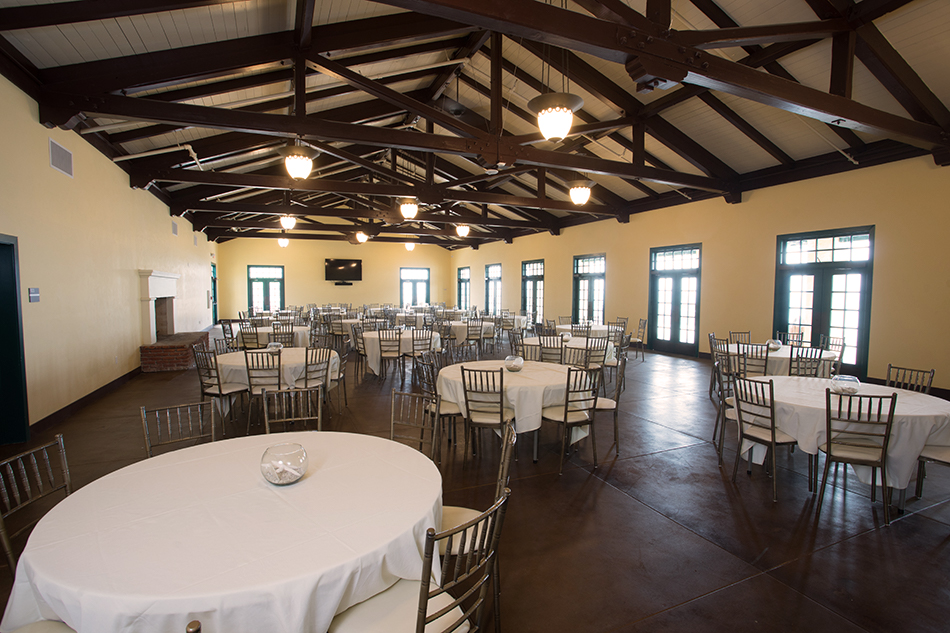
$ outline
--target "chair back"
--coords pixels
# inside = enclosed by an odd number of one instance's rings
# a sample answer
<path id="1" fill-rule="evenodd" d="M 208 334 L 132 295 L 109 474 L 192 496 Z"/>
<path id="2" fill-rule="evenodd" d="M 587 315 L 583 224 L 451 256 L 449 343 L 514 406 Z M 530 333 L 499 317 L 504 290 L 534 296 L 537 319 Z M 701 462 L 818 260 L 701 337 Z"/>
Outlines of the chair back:
<path id="1" fill-rule="evenodd" d="M 483 321 L 479 318 L 471 318 L 467 323 L 465 341 L 480 341 L 483 329 Z"/>
<path id="2" fill-rule="evenodd" d="M 775 339 L 786 345 L 800 347 L 803 345 L 803 333 L 799 332 L 795 333 L 791 332 L 784 332 L 776 331 L 775 335 Z"/>
<path id="3" fill-rule="evenodd" d="M 619 408 L 619 401 L 620 397 L 625 390 L 625 373 L 627 362 L 626 356 L 621 356 L 618 361 L 616 378 L 615 381 L 613 398 Z"/>
<path id="4" fill-rule="evenodd" d="M 240 321 L 240 328 L 242 347 L 245 349 L 257 349 L 262 347 L 261 342 L 259 338 L 257 326 L 253 324 L 250 320 Z"/>
<path id="5" fill-rule="evenodd" d="M 840 374 L 841 366 L 846 346 L 845 342 L 843 337 L 832 337 L 822 334 L 820 338 L 819 348 L 834 352 L 838 355 L 832 366 L 832 374 L 836 375 Z"/>
<path id="6" fill-rule="evenodd" d="M 610 323 L 607 325 L 608 329 L 608 339 L 617 349 L 621 346 L 625 331 L 624 326 L 616 323 Z"/>
<path id="7" fill-rule="evenodd" d="M 571 316 L 559 316 L 558 319 L 558 324 L 561 325 L 572 325 L 573 319 Z"/>
<path id="8" fill-rule="evenodd" d="M 236 339 L 216 338 L 214 340 L 214 350 L 215 354 L 224 354 L 238 351 Z"/>
<path id="9" fill-rule="evenodd" d="M 606 361 L 608 345 L 608 336 L 588 336 L 586 343 L 587 356 L 586 365 L 589 368 L 595 368 L 602 367 Z"/>
<path id="10" fill-rule="evenodd" d="M 885 462 L 897 399 L 897 393 L 886 396 L 872 396 L 856 394 L 835 394 L 826 388 L 826 419 L 825 452 L 833 460 L 882 468 L 882 481 L 886 481 Z"/>
<path id="11" fill-rule="evenodd" d="M 432 330 L 428 329 L 412 329 L 412 351 L 413 355 L 419 355 L 431 349 L 432 345 Z"/>
<path id="12" fill-rule="evenodd" d="M 401 349 L 401 341 L 402 331 L 388 328 L 378 330 L 378 340 L 380 348 L 380 357 L 390 358 L 399 356 Z"/>
<path id="13" fill-rule="evenodd" d="M 819 348 L 803 347 L 793 347 L 790 359 L 789 372 L 790 376 L 818 377 L 820 373 L 823 363 L 822 356 L 823 350 Z"/>
<path id="14" fill-rule="evenodd" d="M 742 343 L 751 343 L 751 331 L 729 331 L 729 341 L 731 344 Z"/>
<path id="15" fill-rule="evenodd" d="M 273 352 L 266 350 L 245 350 L 245 359 L 250 391 L 251 395 L 258 395 L 265 389 L 275 391 L 281 389 L 281 355 L 280 350 Z"/>
<path id="16" fill-rule="evenodd" d="M 141 408 L 141 418 L 148 457 L 152 457 L 156 447 L 189 442 L 194 443 L 202 439 L 217 440 L 215 407 L 213 401 L 206 401 L 201 403 L 180 405 L 154 409 Z"/>
<path id="17" fill-rule="evenodd" d="M 274 342 L 279 343 L 285 347 L 294 347 L 294 329 L 292 321 L 285 322 L 283 321 L 277 321 L 273 323 L 271 335 L 270 336 L 270 342 Z"/>
<path id="18" fill-rule="evenodd" d="M 463 364 L 461 372 L 468 422 L 482 426 L 497 425 L 500 430 L 505 422 L 504 392 L 504 369 L 492 370 L 467 369 Z"/>
<path id="19" fill-rule="evenodd" d="M 217 363 L 216 353 L 210 351 L 195 349 L 193 347 L 193 352 L 200 384 L 201 392 L 202 396 L 208 395 L 215 396 L 222 396 L 220 380 Z"/>
<path id="20" fill-rule="evenodd" d="M 70 475 L 64 447 L 62 434 L 57 434 L 53 440 L 40 446 L 18 454 L 0 462 L 0 536 L 12 576 L 16 573 L 16 555 L 11 540 L 28 530 L 38 521 L 40 517 L 34 517 L 31 512 L 25 513 L 23 524 L 17 523 L 17 528 L 8 532 L 7 521 L 13 514 L 31 504 L 62 490 L 65 498 L 72 492 Z"/>
<path id="21" fill-rule="evenodd" d="M 886 381 L 885 385 L 927 394 L 929 394 L 932 383 L 935 373 L 935 369 L 927 370 L 921 370 L 898 367 L 888 364 Z"/>
<path id="22" fill-rule="evenodd" d="M 638 329 L 636 338 L 638 342 L 645 342 L 646 336 L 647 323 L 648 323 L 647 319 L 639 319 Z"/>
<path id="23" fill-rule="evenodd" d="M 304 377 L 304 388 L 316 388 L 322 385 L 327 385 L 329 381 L 329 373 L 332 354 L 332 350 L 326 347 L 317 348 L 309 347 L 306 350 L 306 360 Z"/>
<path id="24" fill-rule="evenodd" d="M 591 369 L 568 367 L 564 407 L 564 420 L 567 425 L 571 426 L 588 424 L 592 420 L 597 401 L 599 371 Z"/>
<path id="25" fill-rule="evenodd" d="M 549 336 L 545 335 L 539 337 L 541 352 L 541 361 L 561 364 L 563 356 L 563 339 L 558 335 Z"/>
<path id="26" fill-rule="evenodd" d="M 743 433 L 753 427 L 767 430 L 774 445 L 775 438 L 774 381 L 759 381 L 733 376 L 732 387 L 736 414 Z"/>
<path id="27" fill-rule="evenodd" d="M 591 328 L 589 324 L 585 323 L 586 324 L 571 324 L 571 330 L 572 336 L 577 337 L 589 337 L 590 335 Z"/>
<path id="28" fill-rule="evenodd" d="M 492 573 L 496 566 L 496 557 L 510 491 L 506 488 L 489 509 L 465 523 L 437 533 L 432 527 L 428 529 L 426 536 L 416 631 L 432 630 L 445 632 L 464 630 L 474 633 L 484 630 L 482 626 L 483 613 L 488 597 Z M 441 570 L 439 582 L 433 581 L 433 564 L 441 559 Z M 441 607 L 431 614 L 429 604 Z M 457 553 L 439 557 L 439 551 Z"/>
<path id="29" fill-rule="evenodd" d="M 319 386 L 301 389 L 271 390 L 264 389 L 262 393 L 265 428 L 265 434 L 283 431 L 300 431 L 307 430 L 308 422 L 316 421 L 317 430 L 322 430 L 322 396 Z"/>
<path id="30" fill-rule="evenodd" d="M 762 376 L 767 375 L 767 367 L 769 352 L 769 348 L 767 344 L 736 343 L 737 351 L 737 366 L 734 370 L 740 377 L 745 378 L 752 376 Z"/>
<path id="31" fill-rule="evenodd" d="M 512 329 L 508 331 L 509 345 L 514 355 L 523 357 L 523 337 L 521 331 Z"/>
<path id="32" fill-rule="evenodd" d="M 439 427 L 438 421 L 441 398 L 438 394 L 433 398 L 427 393 L 414 393 L 400 392 L 393 389 L 391 400 L 391 419 L 390 440 L 408 445 L 435 461 L 435 451 L 439 445 Z"/>

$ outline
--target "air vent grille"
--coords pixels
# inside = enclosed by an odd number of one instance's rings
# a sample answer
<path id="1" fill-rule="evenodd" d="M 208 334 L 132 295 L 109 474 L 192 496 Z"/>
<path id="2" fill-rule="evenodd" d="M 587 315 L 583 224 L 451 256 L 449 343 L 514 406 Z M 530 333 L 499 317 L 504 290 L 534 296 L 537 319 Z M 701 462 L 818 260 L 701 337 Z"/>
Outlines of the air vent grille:
<path id="1" fill-rule="evenodd" d="M 70 177 L 73 177 L 73 157 L 71 152 L 51 139 L 49 139 L 49 146 L 50 166 L 54 169 Z"/>

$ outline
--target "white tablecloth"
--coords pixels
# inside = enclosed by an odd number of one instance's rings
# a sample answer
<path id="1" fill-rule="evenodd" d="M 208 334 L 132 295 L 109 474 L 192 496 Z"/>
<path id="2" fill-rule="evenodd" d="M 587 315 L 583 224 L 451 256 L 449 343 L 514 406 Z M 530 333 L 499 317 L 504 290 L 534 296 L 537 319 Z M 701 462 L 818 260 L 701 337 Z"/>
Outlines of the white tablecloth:
<path id="1" fill-rule="evenodd" d="M 451 327 L 457 343 L 465 340 L 468 329 L 468 323 L 461 321 L 451 321 Z M 494 335 L 494 325 L 492 321 L 482 321 L 482 335 L 490 337 Z"/>
<path id="2" fill-rule="evenodd" d="M 777 350 L 770 350 L 766 367 L 767 375 L 772 376 L 788 376 L 789 374 L 793 346 L 783 345 Z M 832 364 L 837 358 L 837 353 L 829 350 L 823 350 L 821 356 L 823 362 L 819 370 L 820 377 L 830 377 Z M 734 356 L 738 354 L 738 347 L 735 343 L 728 346 L 729 353 Z"/>
<path id="3" fill-rule="evenodd" d="M 284 388 L 293 388 L 297 379 L 301 378 L 305 375 L 306 367 L 306 347 L 295 347 L 281 349 L 281 382 Z M 218 355 L 217 357 L 223 383 L 237 383 L 249 385 L 244 351 Z M 336 351 L 331 351 L 330 373 L 335 376 L 339 370 L 340 358 Z"/>
<path id="4" fill-rule="evenodd" d="M 0 629 L 7 632 L 39 619 L 61 619 L 80 633 L 180 631 L 191 619 L 201 620 L 204 630 L 231 633 L 324 633 L 337 613 L 385 589 L 401 578 L 420 579 L 426 529 L 441 525 L 441 475 L 431 460 L 409 447 L 377 437 L 350 433 L 303 432 L 231 439 L 162 454 L 114 472 L 82 488 L 59 503 L 37 524 L 19 561 L 16 579 Z M 274 486 L 264 481 L 258 464 L 265 447 L 288 440 L 303 444 L 309 455 L 309 470 L 303 479 L 289 486 Z"/>
<path id="5" fill-rule="evenodd" d="M 608 336 L 608 326 L 595 324 L 591 326 L 591 336 L 600 337 Z M 572 334 L 572 325 L 557 325 L 556 330 L 558 334 L 563 334 L 565 333 Z"/>
<path id="6" fill-rule="evenodd" d="M 370 370 L 374 374 L 379 375 L 381 366 L 380 359 L 379 332 L 364 332 L 364 344 L 366 352 L 367 364 Z M 412 330 L 404 330 L 400 336 L 400 353 L 410 354 L 413 350 L 412 335 Z M 440 336 L 437 332 L 433 332 L 432 336 L 430 349 L 436 350 L 441 348 L 441 340 Z"/>
<path id="7" fill-rule="evenodd" d="M 888 452 L 888 485 L 901 489 L 906 488 L 916 470 L 917 459 L 925 444 L 950 446 L 950 401 L 915 392 L 869 384 L 862 384 L 859 393 L 863 395 L 883 395 L 898 394 L 895 415 Z M 825 442 L 825 389 L 831 386 L 831 379 L 777 376 L 766 378 L 774 381 L 776 426 L 796 439 L 799 447 L 806 453 L 817 454 L 819 445 Z M 870 469 L 856 468 L 856 472 L 864 483 L 870 483 Z"/>
<path id="8" fill-rule="evenodd" d="M 515 413 L 515 428 L 519 434 L 540 428 L 543 407 L 563 405 L 565 398 L 568 366 L 557 364 L 526 361 L 521 372 L 504 371 L 505 406 L 512 408 Z M 503 360 L 489 360 L 450 365 L 440 371 L 437 382 L 437 390 L 443 399 L 458 404 L 464 416 L 466 414 L 464 391 L 461 378 L 461 365 L 469 369 L 496 370 L 505 365 Z"/>
<path id="9" fill-rule="evenodd" d="M 574 349 L 586 349 L 587 341 L 587 337 L 571 337 L 566 343 L 566 347 Z M 615 359 L 615 348 L 614 344 L 608 341 L 606 359 L 609 360 Z M 527 345 L 540 346 L 540 341 L 539 337 L 532 337 L 523 339 L 523 344 Z"/>
<path id="10" fill-rule="evenodd" d="M 293 339 L 295 347 L 306 347 L 309 343 L 309 326 L 294 326 L 294 334 Z M 274 331 L 270 328 L 258 328 L 258 340 L 260 345 L 264 346 L 271 341 L 270 335 Z M 243 348 L 243 337 L 239 329 L 236 333 L 237 344 Z"/>

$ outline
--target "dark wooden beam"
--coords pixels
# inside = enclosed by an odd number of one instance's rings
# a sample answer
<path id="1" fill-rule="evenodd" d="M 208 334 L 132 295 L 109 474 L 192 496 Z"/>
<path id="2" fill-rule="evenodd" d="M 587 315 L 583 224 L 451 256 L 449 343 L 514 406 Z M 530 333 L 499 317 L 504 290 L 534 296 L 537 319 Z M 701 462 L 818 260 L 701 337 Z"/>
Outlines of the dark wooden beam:
<path id="1" fill-rule="evenodd" d="M 654 23 L 663 30 L 669 30 L 671 23 L 671 0 L 647 0 L 646 5 L 646 15 L 647 19 Z"/>
<path id="2" fill-rule="evenodd" d="M 0 31 L 4 31 L 52 26 L 155 13 L 219 4 L 231 4 L 233 0 L 86 0 L 82 2 L 66 2 L 26 6 L 10 7 L 0 9 Z"/>
<path id="3" fill-rule="evenodd" d="M 831 75 L 829 93 L 851 99 L 856 35 L 852 30 L 834 35 L 832 43 Z"/>
<path id="4" fill-rule="evenodd" d="M 792 158 L 763 134 L 710 92 L 701 93 L 698 98 L 738 129 L 779 162 L 786 165 L 794 164 L 794 159 Z"/>
<path id="5" fill-rule="evenodd" d="M 814 22 L 809 22 L 740 27 L 730 27 L 711 30 L 675 31 L 671 37 L 672 41 L 701 49 L 705 49 L 757 45 L 820 39 L 839 33 L 849 31 L 849 25 L 846 19 L 841 18 Z"/>
<path id="6" fill-rule="evenodd" d="M 308 50 L 312 42 L 313 20 L 315 5 L 315 0 L 297 0 L 296 9 L 294 33 L 295 33 L 294 42 L 295 46 L 302 50 Z"/>
<path id="7" fill-rule="evenodd" d="M 500 136 L 504 130 L 503 119 L 503 95 L 502 90 L 503 62 L 503 35 L 494 31 L 491 35 L 491 45 L 490 84 L 491 91 L 490 102 L 490 134 Z"/>
<path id="8" fill-rule="evenodd" d="M 484 132 L 466 124 L 451 115 L 426 104 L 407 97 L 403 94 L 389 88 L 379 82 L 367 78 L 347 68 L 343 65 L 319 55 L 314 55 L 309 58 L 309 63 L 325 74 L 333 76 L 378 98 L 406 109 L 418 115 L 439 123 L 443 127 L 463 135 L 475 138 L 485 136 Z"/>
<path id="9" fill-rule="evenodd" d="M 278 137 L 375 144 L 380 146 L 478 156 L 503 157 L 506 164 L 522 163 L 654 181 L 704 189 L 729 190 L 721 180 L 647 167 L 638 167 L 622 162 L 566 154 L 511 144 L 505 136 L 471 139 L 342 123 L 307 117 L 304 121 L 294 117 L 242 112 L 194 105 L 162 103 L 140 98 L 132 98 L 115 95 L 101 95 L 97 97 L 45 93 L 43 99 L 47 105 L 133 120 L 157 121 L 179 125 L 248 132 Z"/>

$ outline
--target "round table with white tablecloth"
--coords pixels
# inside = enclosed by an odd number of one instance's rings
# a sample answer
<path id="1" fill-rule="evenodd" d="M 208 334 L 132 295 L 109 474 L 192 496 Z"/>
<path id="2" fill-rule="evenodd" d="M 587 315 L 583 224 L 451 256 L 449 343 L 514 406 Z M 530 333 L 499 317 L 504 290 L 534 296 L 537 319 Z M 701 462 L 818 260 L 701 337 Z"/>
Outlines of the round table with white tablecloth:
<path id="1" fill-rule="evenodd" d="M 94 481 L 61 501 L 36 526 L 18 563 L 16 578 L 0 628 L 6 632 L 40 619 L 61 620 L 80 633 L 163 633 L 182 630 L 186 621 L 198 618 L 207 631 L 290 633 L 325 633 L 334 615 L 382 591 L 401 579 L 420 580 L 426 530 L 441 526 L 442 480 L 436 464 L 414 449 L 382 438 L 354 433 L 300 432 L 235 438 L 177 450 L 138 462 Z M 309 454 L 309 469 L 301 480 L 289 486 L 274 486 L 262 479 L 260 457 L 269 445 L 290 441 L 302 444 Z"/>
<path id="2" fill-rule="evenodd" d="M 770 349 L 766 369 L 766 375 L 773 376 L 788 376 L 789 374 L 792 352 L 797 348 L 789 345 L 783 345 L 776 350 Z M 823 350 L 821 354 L 822 362 L 819 369 L 820 377 L 830 377 L 832 366 L 837 358 L 837 353 L 829 350 Z M 738 344 L 729 344 L 728 348 L 730 356 L 736 356 L 738 352 Z"/>
<path id="3" fill-rule="evenodd" d="M 379 337 L 379 333 L 375 331 L 370 331 L 363 334 L 367 365 L 372 373 L 378 375 L 380 375 L 381 361 Z M 413 330 L 403 330 L 400 335 L 400 354 L 411 354 L 413 350 Z M 431 344 L 430 349 L 437 350 L 441 348 L 441 336 L 436 332 L 432 332 Z"/>
<path id="4" fill-rule="evenodd" d="M 862 383 L 858 392 L 861 395 L 883 395 L 898 394 L 887 459 L 888 485 L 901 489 L 906 488 L 915 471 L 918 457 L 925 444 L 950 446 L 950 402 L 927 394 L 877 385 Z M 773 380 L 776 426 L 796 439 L 799 447 L 808 454 L 817 454 L 819 445 L 825 442 L 826 403 L 824 391 L 832 385 L 831 379 L 782 376 L 755 378 L 764 381 Z M 854 468 L 864 483 L 870 483 L 870 469 Z"/>
<path id="5" fill-rule="evenodd" d="M 593 324 L 590 330 L 592 336 L 599 337 L 608 336 L 608 325 L 603 325 Z M 556 332 L 559 334 L 571 334 L 573 325 L 556 325 Z"/>
<path id="6" fill-rule="evenodd" d="M 468 321 L 451 321 L 451 328 L 456 341 L 460 343 L 466 339 L 468 328 Z M 485 319 L 487 320 L 482 321 L 482 337 L 490 337 L 494 336 L 494 324 L 492 320 Z"/>
<path id="7" fill-rule="evenodd" d="M 293 329 L 294 334 L 293 339 L 295 347 L 306 347 L 309 343 L 309 326 L 294 326 Z M 258 327 L 258 337 L 259 343 L 262 347 L 271 341 L 271 335 L 273 331 L 272 328 Z M 236 332 L 237 345 L 244 348 L 243 337 L 239 329 Z"/>
<path id="8" fill-rule="evenodd" d="M 306 370 L 306 347 L 295 347 L 281 349 L 281 383 L 283 388 L 293 388 L 297 379 L 302 378 Z M 237 383 L 248 385 L 249 383 L 244 352 L 233 352 L 217 356 L 219 370 L 223 383 Z M 339 372 L 340 358 L 337 352 L 331 352 L 330 372 L 333 377 Z"/>

